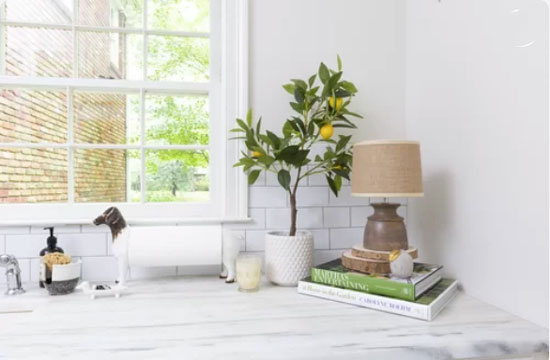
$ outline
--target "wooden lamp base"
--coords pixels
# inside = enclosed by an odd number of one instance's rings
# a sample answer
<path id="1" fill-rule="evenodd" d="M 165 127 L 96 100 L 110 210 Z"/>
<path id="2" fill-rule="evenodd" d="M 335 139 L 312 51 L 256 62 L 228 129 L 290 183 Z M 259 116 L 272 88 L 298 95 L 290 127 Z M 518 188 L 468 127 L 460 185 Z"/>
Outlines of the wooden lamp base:
<path id="1" fill-rule="evenodd" d="M 364 231 L 363 246 L 367 249 L 379 251 L 391 251 L 399 249 L 408 250 L 408 243 L 406 230 L 403 217 L 397 215 L 397 209 L 401 204 L 387 203 L 373 203 L 374 213 L 369 217 Z"/>

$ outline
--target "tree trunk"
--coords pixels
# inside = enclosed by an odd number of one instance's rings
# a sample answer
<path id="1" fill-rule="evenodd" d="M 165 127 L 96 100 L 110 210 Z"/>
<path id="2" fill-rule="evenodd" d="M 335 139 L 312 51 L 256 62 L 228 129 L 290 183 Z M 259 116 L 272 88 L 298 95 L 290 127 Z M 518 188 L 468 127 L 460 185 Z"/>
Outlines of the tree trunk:
<path id="1" fill-rule="evenodd" d="M 296 218 L 297 214 L 296 203 L 296 194 L 294 193 L 290 193 L 290 197 L 291 215 L 291 225 L 289 233 L 289 236 L 295 236 L 296 232 Z"/>

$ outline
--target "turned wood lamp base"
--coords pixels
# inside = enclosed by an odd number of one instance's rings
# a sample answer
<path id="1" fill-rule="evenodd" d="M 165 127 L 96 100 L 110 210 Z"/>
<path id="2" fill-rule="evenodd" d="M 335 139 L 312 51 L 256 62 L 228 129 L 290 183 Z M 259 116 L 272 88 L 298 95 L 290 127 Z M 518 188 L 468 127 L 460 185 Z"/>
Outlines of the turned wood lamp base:
<path id="1" fill-rule="evenodd" d="M 390 253 L 394 250 L 404 250 L 414 259 L 418 257 L 418 252 L 416 248 L 409 248 L 405 225 L 402 217 L 397 214 L 397 210 L 400 204 L 384 203 L 373 203 L 374 213 L 368 219 L 364 233 L 363 244 L 354 246 L 351 250 L 345 252 L 342 256 L 342 263 L 345 267 L 358 272 L 374 274 L 390 274 Z"/>
<path id="2" fill-rule="evenodd" d="M 367 249 L 379 251 L 391 251 L 401 249 L 408 250 L 408 242 L 406 230 L 403 217 L 397 215 L 397 209 L 401 204 L 387 203 L 373 203 L 374 213 L 369 217 L 365 228 L 363 242 L 363 247 Z"/>

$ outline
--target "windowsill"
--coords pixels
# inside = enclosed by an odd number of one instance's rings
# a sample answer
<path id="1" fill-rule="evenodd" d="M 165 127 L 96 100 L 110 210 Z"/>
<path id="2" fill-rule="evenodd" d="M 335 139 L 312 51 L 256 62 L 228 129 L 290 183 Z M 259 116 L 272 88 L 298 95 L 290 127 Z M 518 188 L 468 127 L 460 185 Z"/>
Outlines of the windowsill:
<path id="1" fill-rule="evenodd" d="M 125 221 L 130 225 L 192 225 L 219 224 L 246 223 L 253 220 L 250 218 L 165 218 L 159 219 L 129 218 Z M 93 219 L 48 219 L 32 220 L 24 219 L 22 220 L 10 220 L 4 221 L 0 220 L 0 227 L 5 226 L 27 226 L 36 225 L 40 226 L 45 225 L 88 225 L 92 224 Z"/>

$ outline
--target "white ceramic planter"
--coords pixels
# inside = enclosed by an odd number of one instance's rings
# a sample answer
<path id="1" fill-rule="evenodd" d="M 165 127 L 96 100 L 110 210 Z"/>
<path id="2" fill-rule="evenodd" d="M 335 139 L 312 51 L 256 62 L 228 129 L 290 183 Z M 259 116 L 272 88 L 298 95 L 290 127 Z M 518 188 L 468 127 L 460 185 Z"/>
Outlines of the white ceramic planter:
<path id="1" fill-rule="evenodd" d="M 278 231 L 273 231 L 266 234 L 265 245 L 265 258 L 266 274 L 269 281 L 278 285 L 285 286 L 296 286 L 300 280 L 310 275 L 313 264 L 313 236 L 310 232 L 304 231 L 298 231 L 295 236 L 287 236 L 288 232 Z"/>

